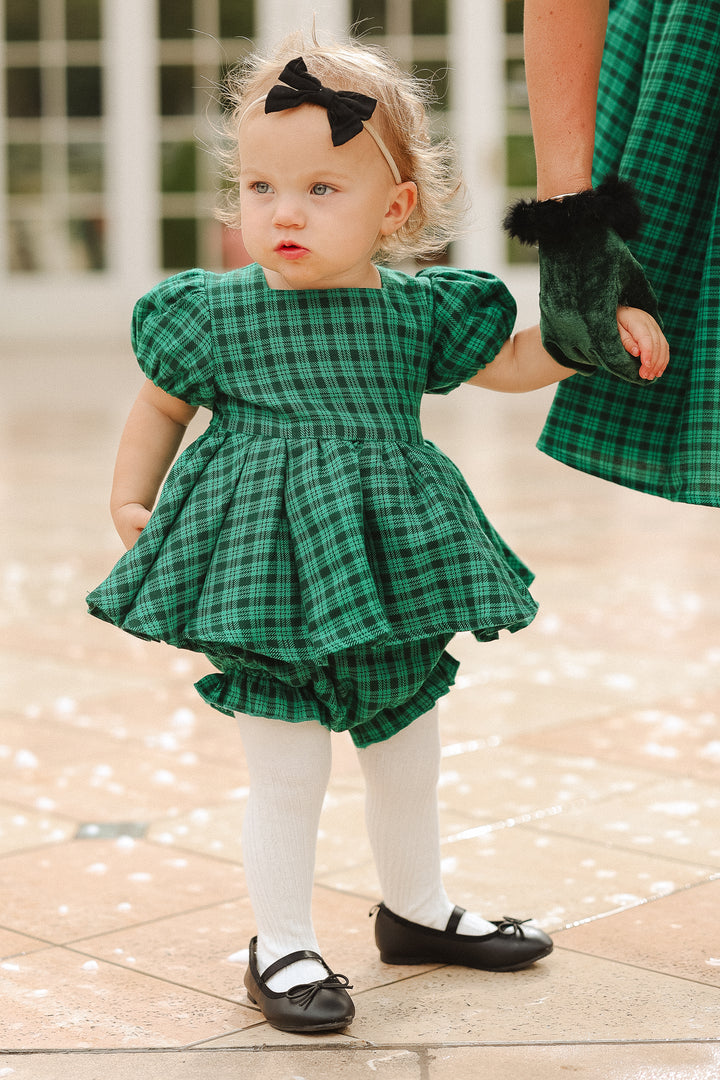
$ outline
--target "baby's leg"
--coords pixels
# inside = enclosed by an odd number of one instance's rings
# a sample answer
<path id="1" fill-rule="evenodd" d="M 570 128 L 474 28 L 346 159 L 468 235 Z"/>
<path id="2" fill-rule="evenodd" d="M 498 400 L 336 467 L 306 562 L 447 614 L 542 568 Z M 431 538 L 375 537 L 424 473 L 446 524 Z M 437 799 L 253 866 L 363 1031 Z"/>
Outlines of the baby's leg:
<path id="1" fill-rule="evenodd" d="M 248 890 L 258 930 L 258 967 L 261 974 L 273 962 L 297 950 L 319 951 L 313 926 L 311 908 L 316 845 L 320 813 L 330 774 L 331 760 L 330 732 L 316 722 L 293 723 L 242 715 L 238 720 L 250 775 L 250 794 L 243 827 L 243 861 Z M 298 984 L 324 979 L 328 973 L 315 961 L 303 961 L 287 967 L 269 980 L 268 985 L 278 993 Z"/>
<path id="2" fill-rule="evenodd" d="M 443 931 L 455 906 L 448 898 L 442 883 L 437 789 L 440 763 L 440 746 L 437 706 L 389 739 L 358 750 L 358 756 L 366 781 L 366 820 L 385 905 L 398 916 Z M 459 934 L 481 935 L 496 931 L 497 927 L 477 915 L 465 912 L 458 927 Z"/>

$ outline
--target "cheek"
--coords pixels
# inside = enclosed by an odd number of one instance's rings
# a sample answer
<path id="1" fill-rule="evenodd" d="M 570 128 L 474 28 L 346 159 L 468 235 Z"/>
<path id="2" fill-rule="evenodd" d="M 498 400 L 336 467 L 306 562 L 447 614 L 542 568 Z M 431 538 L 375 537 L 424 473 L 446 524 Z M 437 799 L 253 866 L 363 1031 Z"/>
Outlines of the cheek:
<path id="1" fill-rule="evenodd" d="M 249 220 L 252 215 L 247 197 L 241 194 L 239 197 L 237 204 L 239 208 L 239 215 L 242 220 Z"/>
<path id="2" fill-rule="evenodd" d="M 258 232 L 260 225 L 260 216 L 255 208 L 245 200 L 241 199 L 239 205 L 239 223 L 244 234 L 253 235 Z"/>
<path id="3" fill-rule="evenodd" d="M 251 258 L 255 261 L 261 258 L 264 250 L 263 239 L 265 232 L 259 227 L 256 215 L 250 212 L 244 214 L 241 209 L 239 220 L 240 232 L 244 246 Z"/>

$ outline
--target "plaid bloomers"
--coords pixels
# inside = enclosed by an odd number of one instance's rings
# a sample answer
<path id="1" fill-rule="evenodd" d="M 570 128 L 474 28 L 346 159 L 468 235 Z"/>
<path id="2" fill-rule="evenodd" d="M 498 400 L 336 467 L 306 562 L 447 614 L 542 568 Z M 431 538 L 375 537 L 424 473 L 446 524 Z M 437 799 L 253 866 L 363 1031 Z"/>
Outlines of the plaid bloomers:
<path id="1" fill-rule="evenodd" d="M 209 427 L 178 457 L 141 538 L 88 599 L 90 613 L 135 635 L 205 653 L 218 670 L 196 684 L 205 700 L 224 713 L 247 713 L 296 722 L 315 719 L 334 731 L 349 730 L 360 747 L 388 738 L 428 710 L 451 687 L 458 665 L 445 650 L 455 632 L 470 631 L 481 641 L 523 627 L 533 619 L 537 606 L 527 590 L 531 575 L 493 529 L 455 466 L 422 436 L 418 417 L 423 392 L 447 393 L 494 357 L 513 327 L 514 305 L 503 285 L 490 275 L 445 269 L 425 270 L 415 278 L 382 268 L 382 289 L 269 290 L 259 266 L 223 275 L 191 271 L 165 281 L 136 305 L 133 342 L 143 371 L 168 394 L 214 411 Z"/>
<path id="2" fill-rule="evenodd" d="M 665 332 L 670 344 L 670 362 L 662 378 L 640 389 L 621 382 L 601 371 L 590 378 L 577 377 L 560 384 L 538 447 L 571 466 L 624 485 L 676 501 L 720 506 L 720 0 L 613 0 L 600 81 L 594 167 L 595 182 L 613 174 L 634 181 L 647 219 L 639 239 L 629 245 L 645 270 L 658 298 Z"/>

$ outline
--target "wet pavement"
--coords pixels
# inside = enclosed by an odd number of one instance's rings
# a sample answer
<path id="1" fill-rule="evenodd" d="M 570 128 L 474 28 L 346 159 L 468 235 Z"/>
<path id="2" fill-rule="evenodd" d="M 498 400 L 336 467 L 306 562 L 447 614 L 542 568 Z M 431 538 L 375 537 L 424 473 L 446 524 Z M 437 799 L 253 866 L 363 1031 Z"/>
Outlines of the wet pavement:
<path id="1" fill-rule="evenodd" d="M 457 687 L 442 703 L 443 771 L 440 790 L 446 882 L 452 900 L 492 917 L 531 915 L 556 938 L 554 955 L 523 973 L 493 974 L 448 967 L 391 967 L 378 961 L 368 911 L 380 897 L 362 819 L 363 784 L 350 741 L 336 737 L 333 774 L 321 825 L 315 893 L 316 921 L 323 954 L 352 981 L 358 1018 L 343 1034 L 303 1037 L 276 1032 L 248 1002 L 241 983 L 253 921 L 244 886 L 240 835 L 248 779 L 235 722 L 204 706 L 191 684 L 210 669 L 204 658 L 137 641 L 85 615 L 84 598 L 121 553 L 106 510 L 114 452 L 125 414 L 140 380 L 127 347 L 67 343 L 5 348 L 0 440 L 2 447 L 2 695 L 0 699 L 0 1076 L 28 1080 L 255 1078 L 335 1078 L 544 1080 L 566 1074 L 600 1080 L 703 1080 L 720 1076 L 720 573 L 717 510 L 668 504 L 574 473 L 533 449 L 552 392 L 510 398 L 470 388 L 426 403 L 425 430 L 461 466 L 493 523 L 535 571 L 540 614 L 530 629 L 484 646 L 461 634 L 450 649 L 463 661 Z"/>

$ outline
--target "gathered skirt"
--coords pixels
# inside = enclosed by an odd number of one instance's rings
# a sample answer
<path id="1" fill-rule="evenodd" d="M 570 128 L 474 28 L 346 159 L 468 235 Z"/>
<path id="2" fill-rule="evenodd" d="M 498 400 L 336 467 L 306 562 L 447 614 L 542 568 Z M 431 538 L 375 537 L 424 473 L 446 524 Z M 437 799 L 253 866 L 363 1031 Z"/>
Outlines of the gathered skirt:
<path id="1" fill-rule="evenodd" d="M 445 650 L 455 633 L 470 630 L 479 641 L 495 639 L 501 629 L 517 630 L 531 622 L 538 608 L 527 587 L 533 577 L 492 528 L 455 466 L 433 444 L 278 438 L 245 435 L 216 420 L 176 461 L 145 531 L 88 599 L 90 613 L 135 635 L 205 653 L 218 670 L 196 684 L 205 701 L 224 713 L 247 713 L 292 721 L 316 720 L 335 731 L 349 730 L 359 746 L 387 738 L 430 709 L 454 682 L 457 663 Z"/>

